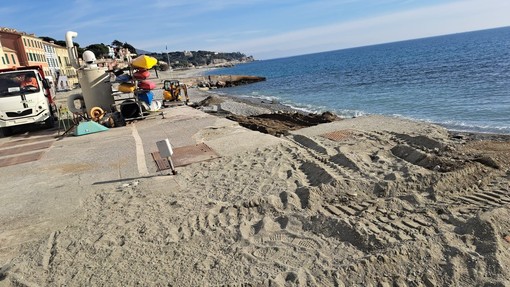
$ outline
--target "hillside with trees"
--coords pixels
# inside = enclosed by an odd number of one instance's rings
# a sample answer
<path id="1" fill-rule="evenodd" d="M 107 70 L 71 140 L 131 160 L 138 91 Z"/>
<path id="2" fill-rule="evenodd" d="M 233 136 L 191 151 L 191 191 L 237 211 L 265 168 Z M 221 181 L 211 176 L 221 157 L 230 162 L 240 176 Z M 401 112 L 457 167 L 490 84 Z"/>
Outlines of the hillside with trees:
<path id="1" fill-rule="evenodd" d="M 218 66 L 230 66 L 238 63 L 255 61 L 252 56 L 247 56 L 240 52 L 233 52 L 227 53 L 223 52 L 203 51 L 193 51 L 158 53 L 154 53 L 141 50 L 138 50 L 127 42 L 122 42 L 118 40 L 114 40 L 110 45 L 105 45 L 104 43 L 92 44 L 83 48 L 78 43 L 73 42 L 77 49 L 80 57 L 85 50 L 89 50 L 93 52 L 98 59 L 111 57 L 108 46 L 113 47 L 115 51 L 121 48 L 126 48 L 133 54 L 146 54 L 168 64 L 174 69 L 213 65 Z M 47 42 L 52 42 L 63 47 L 66 47 L 66 42 L 62 40 L 57 40 L 50 37 L 42 36 L 41 39 Z"/>
<path id="2" fill-rule="evenodd" d="M 159 61 L 168 62 L 172 68 L 185 68 L 211 65 L 222 66 L 229 66 L 238 63 L 255 61 L 252 56 L 246 56 L 245 54 L 238 52 L 225 53 L 221 52 L 203 51 L 199 50 L 199 51 L 172 52 L 166 53 L 151 53 L 147 54 L 159 60 Z"/>

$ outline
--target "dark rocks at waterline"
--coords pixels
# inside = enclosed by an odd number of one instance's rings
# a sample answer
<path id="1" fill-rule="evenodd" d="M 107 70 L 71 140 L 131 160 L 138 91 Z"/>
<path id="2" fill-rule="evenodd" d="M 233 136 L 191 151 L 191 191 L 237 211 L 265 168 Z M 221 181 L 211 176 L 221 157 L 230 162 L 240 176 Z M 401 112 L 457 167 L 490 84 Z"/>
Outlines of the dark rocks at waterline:
<path id="1" fill-rule="evenodd" d="M 240 125 L 249 129 L 277 136 L 282 135 L 286 135 L 290 131 L 317 125 L 322 123 L 326 123 L 340 120 L 334 113 L 328 112 L 320 114 L 304 114 L 296 112 L 292 113 L 286 112 L 281 113 L 264 114 L 253 116 L 230 115 L 226 118 L 238 122 Z"/>
<path id="2" fill-rule="evenodd" d="M 210 76 L 203 76 L 194 78 L 191 82 L 187 82 L 188 85 L 194 86 L 212 88 L 223 88 L 249 84 L 264 81 L 267 79 L 264 77 L 255 76 L 239 75 L 212 75 Z"/>

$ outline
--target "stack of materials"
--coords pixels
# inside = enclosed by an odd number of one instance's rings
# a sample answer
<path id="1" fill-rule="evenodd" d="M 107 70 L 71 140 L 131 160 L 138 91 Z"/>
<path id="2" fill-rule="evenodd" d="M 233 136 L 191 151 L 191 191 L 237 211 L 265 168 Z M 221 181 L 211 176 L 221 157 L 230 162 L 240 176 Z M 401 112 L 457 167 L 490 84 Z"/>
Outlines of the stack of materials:
<path id="1" fill-rule="evenodd" d="M 141 55 L 133 60 L 131 64 L 136 70 L 133 74 L 133 77 L 137 80 L 139 80 L 137 85 L 140 90 L 136 92 L 139 100 L 144 102 L 150 106 L 152 102 L 154 95 L 152 91 L 156 86 L 155 83 L 147 79 L 150 75 L 149 69 L 153 68 L 157 63 L 157 59 L 145 55 Z"/>
<path id="2" fill-rule="evenodd" d="M 118 89 L 120 92 L 127 93 L 131 93 L 135 91 L 136 85 L 132 83 L 132 77 L 126 74 L 119 74 L 121 75 L 117 75 L 116 80 L 120 82 L 121 82 L 118 87 Z"/>

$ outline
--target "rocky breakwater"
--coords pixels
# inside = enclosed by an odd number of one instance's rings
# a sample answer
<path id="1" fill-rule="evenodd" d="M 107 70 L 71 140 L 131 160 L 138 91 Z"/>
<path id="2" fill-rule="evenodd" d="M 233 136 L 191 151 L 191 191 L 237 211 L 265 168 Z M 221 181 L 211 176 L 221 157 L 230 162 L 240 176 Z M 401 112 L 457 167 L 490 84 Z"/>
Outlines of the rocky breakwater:
<path id="1" fill-rule="evenodd" d="M 208 76 L 201 76 L 190 78 L 185 78 L 180 81 L 191 87 L 208 88 L 221 88 L 230 87 L 248 84 L 264 81 L 266 80 L 266 78 L 257 76 L 239 75 L 212 75 Z"/>

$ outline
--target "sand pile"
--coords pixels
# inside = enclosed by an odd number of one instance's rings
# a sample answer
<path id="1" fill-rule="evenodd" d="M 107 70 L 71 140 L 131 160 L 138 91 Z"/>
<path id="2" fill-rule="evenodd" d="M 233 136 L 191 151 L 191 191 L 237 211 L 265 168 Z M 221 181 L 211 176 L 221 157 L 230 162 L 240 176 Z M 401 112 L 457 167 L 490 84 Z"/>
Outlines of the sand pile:
<path id="1" fill-rule="evenodd" d="M 502 141 L 469 141 L 461 137 L 452 137 L 444 130 L 435 126 L 416 127 L 412 122 L 395 120 L 393 130 L 379 117 L 351 122 L 358 128 L 342 128 L 314 135 L 299 131 L 287 133 L 284 144 L 190 165 L 179 169 L 179 176 L 134 180 L 111 191 L 98 191 L 83 204 L 84 209 L 71 226 L 54 232 L 42 241 L 26 245 L 22 254 L 1 271 L 6 280 L 15 286 L 131 286 L 135 285 L 150 286 L 508 286 L 510 282 L 509 264 L 510 260 L 510 143 Z M 168 180 L 175 180 L 180 188 L 171 191 L 165 188 Z"/>
<path id="2" fill-rule="evenodd" d="M 283 111 L 281 106 L 270 103 L 257 106 L 243 101 L 192 91 L 190 95 L 198 108 L 217 106 L 216 115 L 226 116 L 244 126 L 281 136 L 282 144 L 180 167 L 178 176 L 133 179 L 128 182 L 119 182 L 116 189 L 106 190 L 99 187 L 83 202 L 82 207 L 67 227 L 53 230 L 46 238 L 24 244 L 20 254 L 9 263 L 0 267 L 0 286 L 357 286 L 510 286 L 510 142 L 508 137 L 450 133 L 437 126 L 377 116 L 338 121 L 329 114 L 309 116 Z M 223 132 L 210 129 L 211 136 Z"/>

